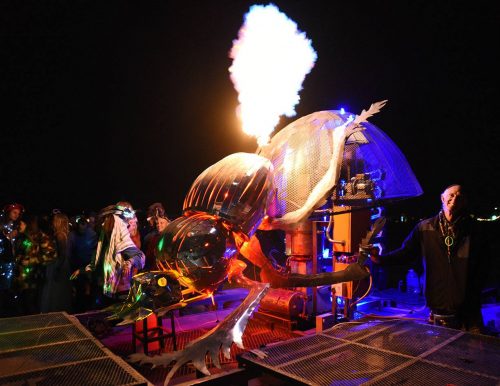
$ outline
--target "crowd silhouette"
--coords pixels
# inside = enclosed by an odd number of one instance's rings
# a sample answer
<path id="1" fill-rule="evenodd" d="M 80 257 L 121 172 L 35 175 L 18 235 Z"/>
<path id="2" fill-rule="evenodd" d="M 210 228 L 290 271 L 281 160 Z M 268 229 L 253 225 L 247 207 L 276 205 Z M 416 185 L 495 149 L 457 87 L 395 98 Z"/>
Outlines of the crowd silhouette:
<path id="1" fill-rule="evenodd" d="M 56 209 L 47 214 L 40 215 L 27 212 L 22 204 L 16 203 L 5 205 L 0 215 L 0 317 L 17 316 L 58 311 L 65 311 L 69 313 L 80 313 L 100 309 L 121 299 L 127 294 L 133 275 L 142 271 L 155 269 L 155 246 L 159 233 L 168 225 L 169 220 L 161 203 L 151 204 L 140 220 L 130 202 L 121 201 L 96 212 L 82 213 L 70 216 Z M 115 267 L 111 276 L 109 266 Z"/>

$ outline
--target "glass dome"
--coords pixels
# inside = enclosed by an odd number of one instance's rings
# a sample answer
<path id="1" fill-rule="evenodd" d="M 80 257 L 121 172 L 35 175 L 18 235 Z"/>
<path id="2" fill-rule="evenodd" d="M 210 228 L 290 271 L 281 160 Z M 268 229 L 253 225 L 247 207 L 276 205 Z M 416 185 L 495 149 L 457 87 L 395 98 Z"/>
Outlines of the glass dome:
<path id="1" fill-rule="evenodd" d="M 373 201 L 383 201 L 408 198 L 421 195 L 423 191 L 405 157 L 395 143 L 381 130 L 369 122 L 362 122 L 363 130 L 352 134 L 347 138 L 343 154 L 339 180 L 333 197 L 335 204 L 359 205 Z M 348 117 L 348 112 L 342 115 Z"/>

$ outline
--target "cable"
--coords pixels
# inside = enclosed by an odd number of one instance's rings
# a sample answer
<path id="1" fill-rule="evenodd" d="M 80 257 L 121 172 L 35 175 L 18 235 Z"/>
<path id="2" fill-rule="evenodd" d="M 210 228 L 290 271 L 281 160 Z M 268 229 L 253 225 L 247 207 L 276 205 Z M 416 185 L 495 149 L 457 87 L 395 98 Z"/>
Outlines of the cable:
<path id="1" fill-rule="evenodd" d="M 370 277 L 369 284 L 367 291 L 357 300 L 350 305 L 349 308 L 351 308 L 358 303 L 363 299 L 370 293 L 372 286 L 373 281 L 371 273 L 370 274 L 369 279 Z M 359 287 L 359 284 L 358 285 Z"/>

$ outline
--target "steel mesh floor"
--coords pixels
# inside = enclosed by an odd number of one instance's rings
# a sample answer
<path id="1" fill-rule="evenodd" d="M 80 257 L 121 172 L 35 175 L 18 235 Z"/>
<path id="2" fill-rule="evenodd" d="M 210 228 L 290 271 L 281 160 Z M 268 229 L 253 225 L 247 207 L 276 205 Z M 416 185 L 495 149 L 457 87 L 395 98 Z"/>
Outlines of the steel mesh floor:
<path id="1" fill-rule="evenodd" d="M 20 332 L 20 331 L 51 327 L 71 324 L 71 322 L 63 313 L 49 313 L 47 314 L 41 314 L 18 317 L 0 319 L 0 333 Z"/>
<path id="2" fill-rule="evenodd" d="M 406 358 L 393 354 L 382 352 L 376 350 L 348 343 L 343 345 L 286 365 L 281 367 L 282 370 L 313 384 L 327 386 L 332 384 L 347 385 L 359 385 L 405 362 Z"/>
<path id="3" fill-rule="evenodd" d="M 404 321 L 396 324 L 384 330 L 357 341 L 358 343 L 365 344 L 371 347 L 379 348 L 402 354 L 414 356 L 418 356 L 432 349 L 438 345 L 459 334 L 459 331 L 427 325 Z"/>
<path id="4" fill-rule="evenodd" d="M 465 334 L 437 351 L 424 358 L 430 361 L 470 371 L 482 373 L 500 378 L 500 339 L 487 336 L 479 335 Z"/>
<path id="5" fill-rule="evenodd" d="M 293 339 L 283 344 L 278 344 L 275 346 L 266 347 L 265 351 L 268 357 L 263 358 L 255 358 L 256 361 L 266 365 L 275 366 L 279 366 L 287 363 L 297 358 L 297 356 L 307 356 L 343 343 L 343 342 L 321 335 L 315 335 L 298 338 L 300 339 Z"/>
<path id="6" fill-rule="evenodd" d="M 5 328 L 0 334 L 0 385 L 148 385 L 147 380 L 122 360 L 107 349 L 79 324 L 75 317 L 71 317 L 64 313 L 53 313 L 14 318 L 1 319 L 0 328 Z"/>
<path id="7" fill-rule="evenodd" d="M 497 386 L 500 380 L 488 377 L 480 374 L 470 373 L 456 369 L 449 368 L 426 362 L 418 361 L 402 369 L 370 384 L 371 385 L 404 385 L 413 386 L 417 385 L 422 386 L 450 385 L 477 386 Z"/>
<path id="8" fill-rule="evenodd" d="M 346 340 L 355 341 L 363 338 L 367 336 L 386 329 L 391 326 L 387 323 L 376 321 L 370 321 L 365 323 L 357 322 L 340 323 L 331 328 L 327 330 L 323 331 L 322 335 L 324 335 Z"/>
<path id="9" fill-rule="evenodd" d="M 39 386 L 70 385 L 100 385 L 130 385 L 147 384 L 145 383 L 139 383 L 136 378 L 126 371 L 110 358 L 103 358 L 95 360 L 75 363 L 65 366 L 60 366 L 0 378 L 0 384 L 15 385 L 35 385 Z"/>
<path id="10" fill-rule="evenodd" d="M 55 366 L 73 362 L 106 357 L 106 354 L 93 342 L 89 340 L 84 340 L 75 345 L 73 342 L 51 345 L 42 347 L 28 348 L 22 350 L 12 351 L 0 354 L 0 362 L 2 365 L 0 368 L 0 376 L 4 376 L 26 371 L 37 370 L 41 368 Z"/>
<path id="11" fill-rule="evenodd" d="M 340 324 L 320 334 L 308 337 L 295 339 L 260 349 L 268 355 L 264 360 L 249 352 L 243 353 L 239 358 L 240 364 L 250 370 L 265 371 L 298 384 L 317 385 L 452 385 L 500 385 L 500 339 L 486 336 L 480 336 L 412 321 L 396 321 L 392 320 Z"/>
<path id="12" fill-rule="evenodd" d="M 0 334 L 0 352 L 10 350 L 27 348 L 37 346 L 41 346 L 54 343 L 64 342 L 84 339 L 89 337 L 85 333 L 73 325 L 65 325 L 35 330 L 16 332 L 12 332 L 5 334 Z"/>
<path id="13" fill-rule="evenodd" d="M 228 360 L 221 352 L 219 355 L 219 361 L 224 369 L 233 368 L 237 368 L 237 356 L 251 349 L 258 348 L 264 345 L 275 344 L 299 337 L 295 333 L 279 329 L 271 330 L 259 321 L 251 318 L 243 335 L 243 341 L 245 349 L 241 349 L 234 344 L 231 346 L 231 356 Z M 130 327 L 115 327 L 113 333 L 109 336 L 102 339 L 102 343 L 116 354 L 126 358 L 132 353 L 132 345 Z M 172 365 L 153 367 L 145 365 L 130 364 L 134 368 L 151 382 L 155 384 L 162 384 L 167 374 L 171 370 Z M 177 349 L 182 349 L 187 344 L 205 333 L 214 326 L 208 325 L 200 328 L 176 330 Z M 184 365 L 176 372 L 172 381 L 173 385 L 179 379 L 186 379 L 190 377 L 194 378 L 195 370 L 191 363 Z M 211 373 L 216 373 L 220 371 L 213 364 L 211 359 L 207 356 L 206 361 L 207 367 Z M 172 342 L 172 338 L 166 338 L 164 352 L 169 352 L 173 350 Z M 141 352 L 142 345 L 138 344 L 137 352 Z M 170 326 L 165 324 L 167 328 Z"/>

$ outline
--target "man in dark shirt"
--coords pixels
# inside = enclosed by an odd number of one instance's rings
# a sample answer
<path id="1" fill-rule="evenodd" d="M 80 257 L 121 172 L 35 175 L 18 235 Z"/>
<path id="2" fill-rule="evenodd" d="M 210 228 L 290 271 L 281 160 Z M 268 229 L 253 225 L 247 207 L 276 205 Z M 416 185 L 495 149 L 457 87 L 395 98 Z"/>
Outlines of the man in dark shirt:
<path id="1" fill-rule="evenodd" d="M 72 273 L 79 269 L 84 269 L 91 261 L 91 259 L 97 248 L 97 236 L 94 230 L 89 226 L 88 219 L 83 216 L 77 216 L 75 220 L 75 229 L 70 232 L 68 241 L 69 245 L 69 258 Z M 92 306 L 91 283 L 89 275 L 79 275 L 73 282 L 74 289 L 75 293 L 73 309 L 78 313 L 88 311 Z"/>
<path id="2" fill-rule="evenodd" d="M 422 258 L 426 274 L 425 287 L 425 294 L 427 305 L 431 311 L 431 320 L 440 320 L 443 325 L 465 329 L 472 332 L 479 332 L 482 323 L 480 295 L 482 282 L 486 276 L 487 260 L 489 256 L 487 243 L 483 238 L 474 221 L 467 211 L 467 199 L 460 185 L 451 185 L 445 189 L 441 195 L 442 209 L 436 216 L 422 221 L 413 229 L 400 248 L 385 255 L 378 256 L 374 254 L 370 256 L 374 263 L 383 265 L 400 264 L 404 261 L 409 262 Z"/>

